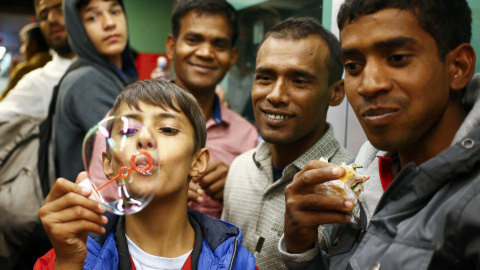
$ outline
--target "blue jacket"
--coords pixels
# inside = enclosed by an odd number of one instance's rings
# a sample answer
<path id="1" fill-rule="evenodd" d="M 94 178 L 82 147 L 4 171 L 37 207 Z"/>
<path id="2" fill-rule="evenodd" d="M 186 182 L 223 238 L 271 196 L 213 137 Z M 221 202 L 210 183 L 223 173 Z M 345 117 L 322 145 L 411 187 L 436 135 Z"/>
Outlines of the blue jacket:
<path id="1" fill-rule="evenodd" d="M 205 215 L 195 211 L 189 210 L 188 215 L 189 220 L 195 231 L 195 242 L 191 257 L 191 269 L 227 269 L 242 270 L 255 269 L 255 260 L 252 254 L 241 245 L 242 233 L 239 228 L 231 224 Z M 132 270 L 132 264 L 128 250 L 127 243 L 123 226 L 124 221 L 124 217 L 120 217 L 106 226 L 107 232 L 103 235 L 89 235 L 87 242 L 88 255 L 85 260 L 84 269 L 125 269 Z M 109 217 L 111 221 L 115 217 Z"/>

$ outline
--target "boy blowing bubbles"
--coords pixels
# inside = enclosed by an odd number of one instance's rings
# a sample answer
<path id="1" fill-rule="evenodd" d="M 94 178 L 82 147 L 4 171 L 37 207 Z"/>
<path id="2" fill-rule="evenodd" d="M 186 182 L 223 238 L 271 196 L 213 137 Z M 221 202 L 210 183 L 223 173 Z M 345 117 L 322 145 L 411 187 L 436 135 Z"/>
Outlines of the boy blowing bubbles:
<path id="1" fill-rule="evenodd" d="M 136 151 L 158 151 L 159 155 L 158 165 L 160 181 L 159 186 L 150 204 L 138 213 L 107 220 L 104 206 L 95 201 L 88 199 L 91 191 L 62 178 L 57 180 L 39 213 L 40 218 L 54 248 L 37 262 L 35 269 L 55 268 L 60 269 L 76 269 L 97 267 L 119 269 L 133 265 L 132 269 L 163 269 L 175 261 L 177 269 L 226 269 L 231 265 L 236 269 L 255 269 L 254 257 L 240 244 L 242 234 L 238 228 L 228 223 L 214 219 L 194 211 L 187 211 L 188 190 L 190 178 L 204 175 L 209 162 L 209 151 L 205 147 L 206 136 L 204 116 L 194 97 L 173 84 L 157 80 L 145 80 L 127 86 L 117 98 L 111 114 L 135 119 L 152 130 L 157 131 L 153 134 L 154 142 L 146 142 L 139 132 L 130 136 L 127 142 L 132 153 Z M 106 239 L 99 241 L 88 236 L 89 232 L 106 235 Z M 110 162 L 104 162 L 106 174 L 115 163 L 113 158 Z M 86 172 L 82 172 L 77 177 L 76 184 L 87 178 Z"/>

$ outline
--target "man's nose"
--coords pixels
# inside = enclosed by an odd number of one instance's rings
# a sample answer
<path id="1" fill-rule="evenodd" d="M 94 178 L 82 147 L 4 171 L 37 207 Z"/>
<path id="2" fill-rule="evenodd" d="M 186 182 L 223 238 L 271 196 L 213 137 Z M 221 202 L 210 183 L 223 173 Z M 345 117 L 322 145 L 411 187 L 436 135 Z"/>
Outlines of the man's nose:
<path id="1" fill-rule="evenodd" d="M 363 71 L 361 84 L 357 91 L 364 96 L 373 96 L 380 92 L 387 91 L 391 91 L 393 84 L 389 75 L 388 68 L 381 64 L 379 60 L 373 60 L 366 63 Z"/>
<path id="2" fill-rule="evenodd" d="M 270 91 L 267 95 L 267 99 L 270 103 L 274 105 L 281 104 L 287 104 L 289 100 L 288 90 L 287 88 L 287 84 L 284 79 L 278 78 L 272 86 L 272 87 Z"/>
<path id="3" fill-rule="evenodd" d="M 205 44 L 200 45 L 200 46 L 196 51 L 196 55 L 203 58 L 212 58 L 213 56 L 212 46 L 209 44 L 205 42 Z"/>

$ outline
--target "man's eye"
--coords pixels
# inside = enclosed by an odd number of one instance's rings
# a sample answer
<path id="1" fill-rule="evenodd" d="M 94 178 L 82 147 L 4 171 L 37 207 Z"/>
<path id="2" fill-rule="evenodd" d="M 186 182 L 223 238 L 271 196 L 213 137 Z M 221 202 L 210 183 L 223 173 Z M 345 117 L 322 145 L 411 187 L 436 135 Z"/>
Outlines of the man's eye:
<path id="1" fill-rule="evenodd" d="M 48 12 L 43 12 L 39 14 L 39 20 L 42 21 L 46 21 L 48 18 Z"/>
<path id="2" fill-rule="evenodd" d="M 215 46 L 216 49 L 222 51 L 227 49 L 228 47 L 228 45 L 224 43 L 216 43 Z"/>
<path id="3" fill-rule="evenodd" d="M 160 127 L 160 132 L 167 135 L 174 135 L 178 133 L 179 131 L 176 129 L 169 127 L 162 127 L 161 129 Z"/>
<path id="4" fill-rule="evenodd" d="M 198 39 L 194 38 L 186 38 L 186 42 L 191 45 L 193 45 L 197 43 L 198 43 Z"/>
<path id="5" fill-rule="evenodd" d="M 271 81 L 272 80 L 271 76 L 265 75 L 256 75 L 255 77 L 255 81 L 257 81 L 259 83 L 267 83 Z"/>
<path id="6" fill-rule="evenodd" d="M 307 82 L 307 81 L 300 79 L 296 79 L 292 80 L 293 83 L 298 84 L 306 84 Z"/>
<path id="7" fill-rule="evenodd" d="M 346 73 L 347 71 L 349 75 L 354 75 L 358 74 L 361 70 L 362 66 L 358 63 L 352 62 L 346 62 L 344 65 Z"/>
<path id="8" fill-rule="evenodd" d="M 398 66 L 402 66 L 408 63 L 408 59 L 409 60 L 411 55 L 405 54 L 396 54 L 389 57 L 388 60 L 392 65 Z"/>

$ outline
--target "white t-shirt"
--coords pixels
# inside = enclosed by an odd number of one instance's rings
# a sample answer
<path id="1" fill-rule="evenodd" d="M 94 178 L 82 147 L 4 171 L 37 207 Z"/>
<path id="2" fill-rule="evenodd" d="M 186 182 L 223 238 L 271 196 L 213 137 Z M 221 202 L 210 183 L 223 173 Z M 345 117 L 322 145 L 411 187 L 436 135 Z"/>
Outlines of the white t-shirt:
<path id="1" fill-rule="evenodd" d="M 183 266 L 188 258 L 192 250 L 191 250 L 185 254 L 175 258 L 170 258 L 162 257 L 151 255 L 147 253 L 142 250 L 126 235 L 128 249 L 137 270 L 181 270 Z"/>

